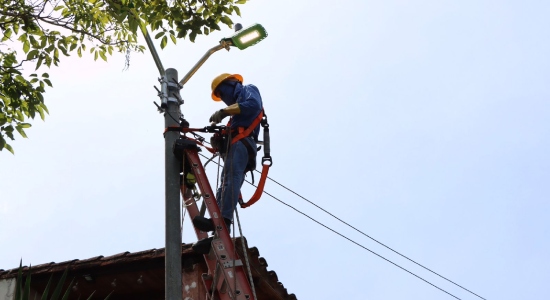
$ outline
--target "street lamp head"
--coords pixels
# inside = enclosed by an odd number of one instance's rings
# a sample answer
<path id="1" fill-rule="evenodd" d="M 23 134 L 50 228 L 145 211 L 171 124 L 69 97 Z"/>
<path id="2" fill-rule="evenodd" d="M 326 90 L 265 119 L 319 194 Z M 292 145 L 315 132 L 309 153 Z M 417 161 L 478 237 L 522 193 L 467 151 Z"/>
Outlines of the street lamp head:
<path id="1" fill-rule="evenodd" d="M 264 27 L 260 24 L 255 24 L 249 27 L 238 31 L 231 37 L 226 40 L 230 40 L 232 45 L 235 46 L 241 50 L 243 50 L 258 43 L 267 37 L 267 33 Z"/>

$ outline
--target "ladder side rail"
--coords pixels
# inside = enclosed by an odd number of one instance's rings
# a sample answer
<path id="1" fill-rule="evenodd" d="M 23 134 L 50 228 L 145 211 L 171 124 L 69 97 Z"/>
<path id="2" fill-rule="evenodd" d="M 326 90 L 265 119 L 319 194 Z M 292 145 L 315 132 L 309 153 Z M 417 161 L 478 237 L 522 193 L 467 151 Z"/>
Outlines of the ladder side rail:
<path id="1" fill-rule="evenodd" d="M 184 183 L 180 187 L 181 194 L 184 202 L 184 205 L 191 219 L 200 214 L 197 204 L 193 196 L 189 197 L 185 194 L 187 189 Z M 214 274 L 216 267 L 217 262 L 215 258 L 207 254 L 203 256 L 207 265 L 209 275 L 210 274 Z M 203 239 L 208 237 L 208 234 L 199 230 L 195 228 L 194 229 L 198 240 Z M 203 278 L 204 284 L 207 290 L 207 291 L 211 290 L 211 279 Z M 204 299 L 209 300 L 216 299 L 213 294 L 207 293 Z M 217 298 L 219 300 L 219 294 Z"/>
<path id="2" fill-rule="evenodd" d="M 193 171 L 195 178 L 200 189 L 208 211 L 212 219 L 217 234 L 221 243 L 215 243 L 217 248 L 213 250 L 221 266 L 224 276 L 219 276 L 224 278 L 229 287 L 230 292 L 239 291 L 239 294 L 232 299 L 255 300 L 243 266 L 225 267 L 223 262 L 228 262 L 238 261 L 239 258 L 236 252 L 228 230 L 222 217 L 213 192 L 199 157 L 196 149 L 186 149 L 184 150 Z M 217 288 L 223 286 L 223 280 L 221 280 L 216 283 Z M 222 255 L 225 255 L 225 261 L 219 261 Z M 209 271 L 212 275 L 215 271 L 215 267 L 212 271 L 209 267 Z M 235 275 L 237 278 L 237 286 L 235 286 Z M 196 215 L 199 209 L 193 212 Z M 228 295 L 227 293 L 222 295 Z"/>

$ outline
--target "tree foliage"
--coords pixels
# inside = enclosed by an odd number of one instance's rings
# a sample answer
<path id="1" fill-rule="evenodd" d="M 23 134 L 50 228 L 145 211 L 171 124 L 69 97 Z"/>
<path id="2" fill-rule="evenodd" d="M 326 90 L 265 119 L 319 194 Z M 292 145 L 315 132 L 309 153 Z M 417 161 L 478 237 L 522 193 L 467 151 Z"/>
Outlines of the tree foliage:
<path id="1" fill-rule="evenodd" d="M 57 299 L 65 300 L 69 299 L 70 293 L 73 286 L 74 279 L 70 281 L 63 294 L 63 287 L 65 284 L 69 270 L 68 267 L 57 281 L 57 285 L 53 280 L 53 273 L 50 277 L 44 289 L 41 294 L 40 300 L 59 300 Z M 30 265 L 25 276 L 23 274 L 23 269 L 22 262 L 21 260 L 16 280 L 14 300 L 31 300 L 31 268 Z M 95 291 L 89 295 L 88 300 L 92 299 Z M 56 285 L 50 296 L 50 290 L 53 286 L 52 284 Z M 113 292 L 112 292 L 103 300 L 108 300 Z M 32 298 L 36 300 L 36 295 Z"/>
<path id="2" fill-rule="evenodd" d="M 0 0 L 0 151 L 5 148 L 13 153 L 13 149 L 7 142 L 7 138 L 14 140 L 14 130 L 26 138 L 25 129 L 32 125 L 27 121 L 39 114 L 42 120 L 48 111 L 44 101 L 45 86 L 53 87 L 47 73 L 41 73 L 42 69 L 59 65 L 61 56 L 69 56 L 75 53 L 80 57 L 88 52 L 96 59 L 100 58 L 106 61 L 108 56 L 116 52 L 128 54 L 133 51 L 144 52 L 146 48 L 138 43 L 138 36 L 143 28 L 148 28 L 156 39 L 160 39 L 161 48 L 166 47 L 170 39 L 174 45 L 179 38 L 187 38 L 192 41 L 200 34 L 208 35 L 211 31 L 220 30 L 220 22 L 232 28 L 232 14 L 240 15 L 239 4 L 244 4 L 246 0 L 100 0 Z M 34 73 L 27 75 L 23 71 L 29 66 L 34 69 Z"/>

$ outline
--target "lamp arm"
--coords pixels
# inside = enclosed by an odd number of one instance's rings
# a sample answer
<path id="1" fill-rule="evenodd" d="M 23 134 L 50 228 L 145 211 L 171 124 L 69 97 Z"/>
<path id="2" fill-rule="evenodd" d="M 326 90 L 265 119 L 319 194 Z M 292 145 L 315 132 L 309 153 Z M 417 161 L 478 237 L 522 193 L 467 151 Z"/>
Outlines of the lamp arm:
<path id="1" fill-rule="evenodd" d="M 153 43 L 148 31 L 145 27 L 141 27 L 141 30 L 151 53 L 161 76 L 161 77 L 165 75 L 165 70 L 163 66 L 159 56 Z"/>
<path id="2" fill-rule="evenodd" d="M 186 85 L 185 84 L 196 72 L 212 54 L 220 50 L 225 48 L 225 49 L 229 50 L 229 48 L 232 44 L 230 40 L 228 40 L 224 39 L 220 41 L 220 44 L 208 50 L 201 58 L 193 67 L 183 78 L 179 83 L 182 85 Z"/>

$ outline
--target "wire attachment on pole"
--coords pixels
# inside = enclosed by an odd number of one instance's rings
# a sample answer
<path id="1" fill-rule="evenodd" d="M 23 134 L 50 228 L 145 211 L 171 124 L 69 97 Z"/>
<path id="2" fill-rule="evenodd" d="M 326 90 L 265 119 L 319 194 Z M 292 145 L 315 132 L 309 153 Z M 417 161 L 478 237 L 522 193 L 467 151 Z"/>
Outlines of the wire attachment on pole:
<path id="1" fill-rule="evenodd" d="M 157 104 L 156 101 L 153 101 L 154 105 L 156 106 L 159 113 L 164 113 L 165 111 L 162 107 Z"/>

